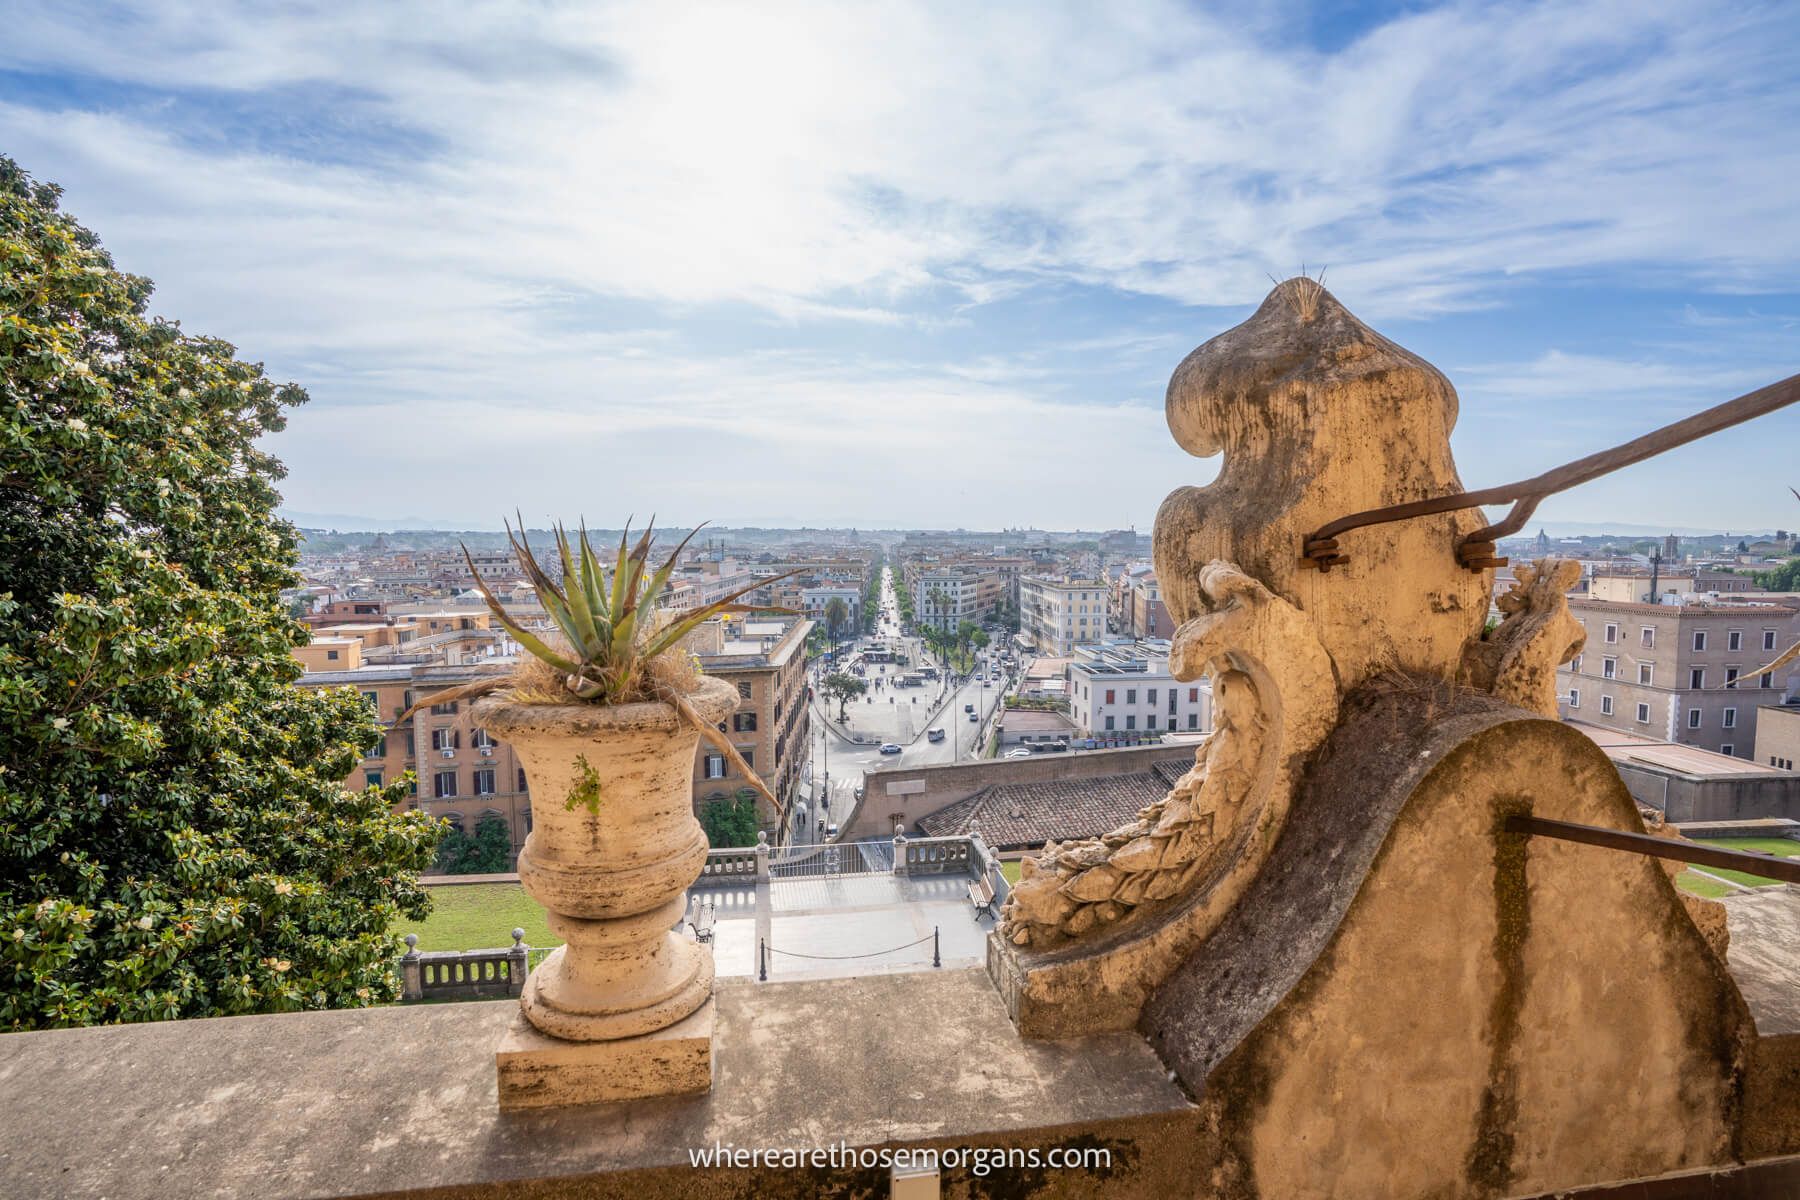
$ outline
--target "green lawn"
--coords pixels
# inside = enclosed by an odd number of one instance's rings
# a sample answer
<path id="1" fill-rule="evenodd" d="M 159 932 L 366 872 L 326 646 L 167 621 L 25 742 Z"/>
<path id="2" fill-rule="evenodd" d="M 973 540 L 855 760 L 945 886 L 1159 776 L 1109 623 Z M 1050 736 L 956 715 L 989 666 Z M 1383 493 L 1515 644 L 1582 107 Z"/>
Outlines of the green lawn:
<path id="1" fill-rule="evenodd" d="M 1698 843 L 1730 850 L 1766 852 L 1786 858 L 1800 857 L 1800 841 L 1783 838 L 1735 838 L 1731 839 L 1695 839 Z M 1699 876 L 1691 869 L 1677 878 L 1678 884 L 1699 895 L 1715 897 L 1727 894 L 1730 889 Z M 1766 886 L 1780 882 L 1737 870 L 1709 866 L 1704 868 L 1707 873 L 1749 887 Z"/>
<path id="2" fill-rule="evenodd" d="M 1732 894 L 1733 890 L 1722 883 L 1689 869 L 1682 872 L 1675 880 L 1678 887 L 1685 891 L 1702 897 L 1715 899 Z"/>
<path id="3" fill-rule="evenodd" d="M 548 931 L 544 910 L 515 883 L 488 883 L 429 887 L 434 909 L 423 923 L 403 918 L 393 926 L 395 934 L 418 933 L 420 951 L 468 950 L 512 946 L 511 929 L 524 928 L 526 943 L 534 947 L 559 946 L 562 941 Z"/>
<path id="4" fill-rule="evenodd" d="M 1020 881 L 1021 861 L 1015 860 L 1002 862 L 1001 867 L 1004 878 L 1011 884 L 1016 884 Z"/>

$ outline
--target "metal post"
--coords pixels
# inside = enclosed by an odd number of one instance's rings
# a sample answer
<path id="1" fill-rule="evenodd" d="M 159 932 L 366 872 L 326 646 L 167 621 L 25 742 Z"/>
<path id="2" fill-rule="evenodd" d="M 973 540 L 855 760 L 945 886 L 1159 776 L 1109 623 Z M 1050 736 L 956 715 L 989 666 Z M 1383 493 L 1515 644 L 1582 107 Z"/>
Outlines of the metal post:
<path id="1" fill-rule="evenodd" d="M 941 967 L 941 960 L 939 940 L 939 927 L 934 925 L 933 943 L 934 947 L 933 960 L 933 964 L 934 968 Z"/>
<path id="2" fill-rule="evenodd" d="M 768 977 L 767 970 L 768 961 L 766 941 L 760 937 L 758 941 L 759 949 L 759 981 L 766 981 Z"/>

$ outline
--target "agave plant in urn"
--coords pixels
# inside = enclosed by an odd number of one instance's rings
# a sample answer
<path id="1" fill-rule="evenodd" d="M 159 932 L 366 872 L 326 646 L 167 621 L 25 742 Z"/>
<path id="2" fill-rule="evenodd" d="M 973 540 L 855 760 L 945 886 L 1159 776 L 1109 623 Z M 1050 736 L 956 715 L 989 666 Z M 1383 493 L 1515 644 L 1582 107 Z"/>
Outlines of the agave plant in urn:
<path id="1" fill-rule="evenodd" d="M 512 674 L 426 697 L 418 706 L 479 695 L 473 713 L 482 727 L 511 743 L 525 768 L 533 800 L 533 827 L 517 860 L 522 887 L 546 909 L 550 930 L 565 940 L 528 977 L 521 996 L 522 1018 L 508 1031 L 497 1056 L 501 1108 L 535 1107 L 707 1090 L 711 1083 L 712 950 L 678 931 L 687 889 L 703 869 L 709 843 L 690 806 L 697 741 L 705 736 L 779 809 L 779 804 L 718 729 L 740 700 L 736 688 L 701 673 L 682 640 L 707 619 L 748 609 L 737 600 L 767 579 L 699 608 L 670 613 L 658 606 L 686 538 L 659 568 L 650 566 L 654 521 L 632 546 L 627 529 L 608 571 L 582 527 L 576 537 L 555 529 L 561 581 L 542 568 L 520 523 L 508 538 L 555 631 L 532 631 L 503 608 L 469 560 L 469 567 L 495 618 L 525 650 Z"/>

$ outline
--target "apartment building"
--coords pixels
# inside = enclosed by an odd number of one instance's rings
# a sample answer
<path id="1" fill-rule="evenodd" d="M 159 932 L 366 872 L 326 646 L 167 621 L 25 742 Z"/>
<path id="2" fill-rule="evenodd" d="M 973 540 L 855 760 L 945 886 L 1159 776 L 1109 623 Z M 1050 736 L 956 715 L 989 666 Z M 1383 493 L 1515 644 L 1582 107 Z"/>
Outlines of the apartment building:
<path id="1" fill-rule="evenodd" d="M 1211 733 L 1212 727 L 1211 679 L 1180 682 L 1169 673 L 1169 642 L 1157 639 L 1130 643 L 1117 642 L 1078 647 L 1066 671 L 1071 718 L 1088 737 L 1104 737 L 1109 734 L 1141 732 Z"/>
<path id="2" fill-rule="evenodd" d="M 782 607 L 799 607 L 807 618 L 822 627 L 829 627 L 825 612 L 833 599 L 841 600 L 845 606 L 846 615 L 839 631 L 843 635 L 861 629 L 863 594 L 861 587 L 844 584 L 830 584 L 800 588 L 799 606 L 788 605 Z"/>
<path id="3" fill-rule="evenodd" d="M 806 639 L 815 625 L 804 617 L 708 621 L 687 643 L 706 673 L 734 684 L 740 696 L 739 708 L 720 727 L 754 772 L 784 804 L 792 803 L 810 747 Z M 704 739 L 698 747 L 693 780 L 693 801 L 696 813 L 709 801 L 728 798 L 748 785 L 726 756 Z M 774 828 L 778 815 L 759 797 L 759 820 L 764 826 Z"/>
<path id="4" fill-rule="evenodd" d="M 1559 670 L 1560 711 L 1567 718 L 1745 758 L 1753 755 L 1759 709 L 1792 696 L 1800 669 L 1793 664 L 1771 673 L 1755 672 L 1800 638 L 1800 614 L 1785 605 L 1750 603 L 1648 604 L 1571 597 L 1569 609 L 1588 632 L 1583 653 Z"/>
<path id="5" fill-rule="evenodd" d="M 908 567 L 907 586 L 913 593 L 913 619 L 920 624 L 939 630 L 953 630 L 964 621 L 984 622 L 1006 596 L 1006 584 L 997 570 L 985 570 L 974 567 Z"/>
<path id="6" fill-rule="evenodd" d="M 341 670 L 310 670 L 297 681 L 300 687 L 349 687 L 358 691 L 380 719 L 384 734 L 345 780 L 345 786 L 354 789 L 397 782 L 410 770 L 416 775 L 405 804 L 427 812 L 469 833 L 484 816 L 498 816 L 507 823 L 516 855 L 531 829 L 530 799 L 525 773 L 510 748 L 476 725 L 469 704 L 455 701 L 425 709 L 402 722 L 398 719 L 416 699 L 506 668 L 506 659 L 450 665 L 434 663 L 360 664 Z"/>
<path id="7" fill-rule="evenodd" d="M 1021 635 L 1030 641 L 1037 653 L 1057 657 L 1069 657 L 1075 646 L 1102 640 L 1107 635 L 1108 585 L 1095 578 L 1062 579 L 1027 575 L 1020 580 Z"/>
<path id="8" fill-rule="evenodd" d="M 1730 594 L 1757 591 L 1758 587 L 1751 575 L 1730 573 L 1694 567 L 1668 567 L 1653 574 L 1648 570 L 1595 570 L 1588 580 L 1588 597 L 1592 599 L 1623 602 L 1664 603 L 1667 597 L 1713 593 Z M 1654 583 L 1655 597 L 1650 593 Z"/>

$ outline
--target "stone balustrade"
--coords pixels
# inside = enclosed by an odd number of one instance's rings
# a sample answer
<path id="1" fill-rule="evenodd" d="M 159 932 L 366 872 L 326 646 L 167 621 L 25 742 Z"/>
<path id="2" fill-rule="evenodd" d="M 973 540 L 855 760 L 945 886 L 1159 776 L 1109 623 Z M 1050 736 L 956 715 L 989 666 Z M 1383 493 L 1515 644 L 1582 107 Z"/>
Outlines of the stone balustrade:
<path id="1" fill-rule="evenodd" d="M 513 946 L 509 948 L 490 948 L 461 951 L 418 952 L 416 934 L 409 934 L 404 938 L 409 950 L 401 962 L 404 1000 L 410 1001 L 433 1000 L 471 1000 L 520 996 L 528 973 L 531 948 L 523 943 L 524 929 L 512 929 Z"/>

